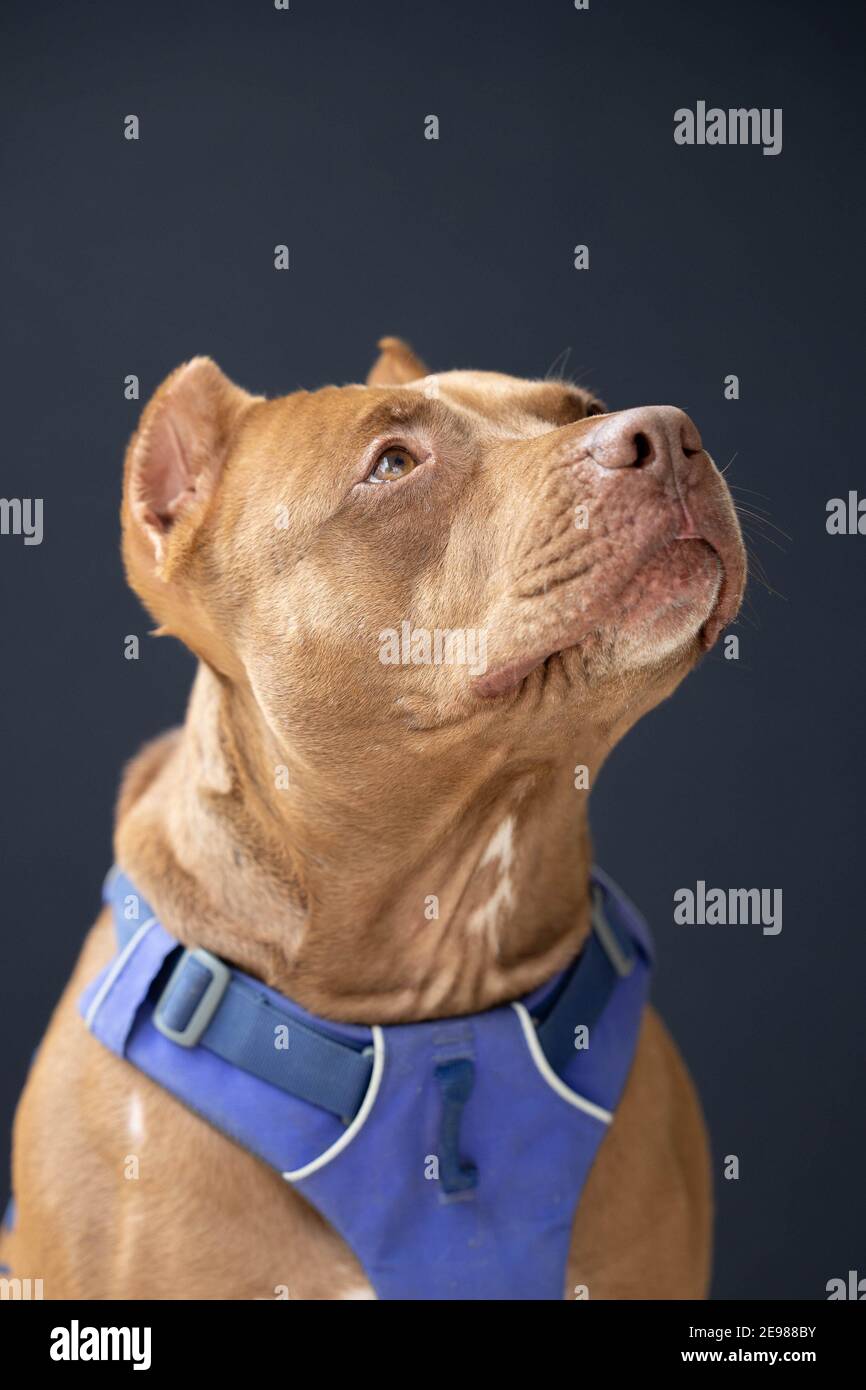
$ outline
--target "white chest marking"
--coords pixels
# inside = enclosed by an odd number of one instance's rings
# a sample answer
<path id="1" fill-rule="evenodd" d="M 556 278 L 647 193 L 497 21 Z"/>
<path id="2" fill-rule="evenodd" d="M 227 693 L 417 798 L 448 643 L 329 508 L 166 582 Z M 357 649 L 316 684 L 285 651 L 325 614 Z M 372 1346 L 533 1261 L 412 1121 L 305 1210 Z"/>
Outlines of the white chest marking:
<path id="1" fill-rule="evenodd" d="M 136 1142 L 142 1141 L 145 1136 L 144 1109 L 140 1094 L 134 1091 L 130 1098 L 128 1112 L 128 1132 L 131 1139 Z"/>
<path id="2" fill-rule="evenodd" d="M 514 904 L 514 893 L 511 871 L 514 859 L 514 834 L 515 824 L 513 816 L 508 815 L 499 826 L 488 844 L 479 863 L 479 869 L 495 862 L 499 865 L 499 877 L 493 892 L 486 902 L 472 912 L 468 924 L 470 931 L 485 934 L 492 949 L 496 950 L 500 917 Z"/>

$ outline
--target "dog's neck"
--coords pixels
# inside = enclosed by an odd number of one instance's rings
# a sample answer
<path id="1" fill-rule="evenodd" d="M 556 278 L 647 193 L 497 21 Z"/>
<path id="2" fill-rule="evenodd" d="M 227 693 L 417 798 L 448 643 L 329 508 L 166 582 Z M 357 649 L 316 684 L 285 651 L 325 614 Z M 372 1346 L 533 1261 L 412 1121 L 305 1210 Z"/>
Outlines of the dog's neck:
<path id="1" fill-rule="evenodd" d="M 250 694 L 221 681 L 203 666 L 196 681 L 183 731 L 151 747 L 133 764 L 120 800 L 116 841 L 118 861 L 151 903 L 168 930 L 186 944 L 201 944 L 322 1016 L 364 1023 L 384 1023 L 469 1013 L 518 997 L 543 981 L 573 958 L 588 930 L 590 849 L 586 820 L 586 793 L 577 791 L 568 766 L 516 768 L 498 746 L 468 754 L 460 730 L 454 738 L 427 738 L 399 777 L 372 752 L 353 765 L 313 770 L 269 732 Z"/>

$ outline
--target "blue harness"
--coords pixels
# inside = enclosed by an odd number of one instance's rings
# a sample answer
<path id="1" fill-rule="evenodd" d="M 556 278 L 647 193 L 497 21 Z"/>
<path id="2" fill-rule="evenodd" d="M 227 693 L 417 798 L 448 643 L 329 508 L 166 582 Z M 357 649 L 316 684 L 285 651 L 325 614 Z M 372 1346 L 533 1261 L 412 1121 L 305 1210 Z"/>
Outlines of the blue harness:
<path id="1" fill-rule="evenodd" d="M 592 932 L 576 962 L 523 1000 L 473 1015 L 373 1028 L 334 1023 L 317 1017 L 201 948 L 185 949 L 166 931 L 123 873 L 113 869 L 103 896 L 112 907 L 120 952 L 83 994 L 79 1008 L 93 1036 L 155 1080 L 212 1125 L 277 1170 L 333 1225 L 356 1253 L 378 1297 L 386 1299 L 562 1299 L 574 1213 L 632 1063 L 649 983 L 652 949 L 646 924 L 624 895 L 600 872 L 594 873 Z"/>

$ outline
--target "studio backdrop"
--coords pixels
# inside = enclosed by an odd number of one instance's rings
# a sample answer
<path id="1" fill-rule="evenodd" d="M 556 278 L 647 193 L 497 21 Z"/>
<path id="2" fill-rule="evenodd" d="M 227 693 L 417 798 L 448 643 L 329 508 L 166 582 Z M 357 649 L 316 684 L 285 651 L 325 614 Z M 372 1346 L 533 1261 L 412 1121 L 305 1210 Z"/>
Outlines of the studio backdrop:
<path id="1" fill-rule="evenodd" d="M 36 5 L 9 0 L 4 16 L 2 107 L 4 430 L 2 469 L 2 893 L 0 945 L 0 1190 L 7 1189 L 11 1120 L 30 1060 L 98 908 L 121 769 L 144 741 L 182 719 L 194 662 L 176 642 L 157 638 L 121 574 L 118 516 L 123 452 L 146 400 L 179 362 L 206 353 L 239 385 L 267 396 L 364 379 L 382 334 L 405 337 L 436 371 L 469 366 L 531 378 L 564 373 L 615 409 L 671 402 L 690 413 L 739 503 L 751 561 L 747 599 L 739 620 L 676 694 L 639 724 L 607 763 L 591 802 L 595 854 L 652 922 L 659 957 L 653 995 L 694 1076 L 710 1132 L 716 1207 L 714 1297 L 826 1299 L 829 1281 L 866 1268 L 863 847 L 866 489 L 859 402 L 863 367 L 862 8 L 840 0 L 731 0 L 724 5 L 683 0 L 519 0 L 238 3 Z M 712 889 L 761 889 L 764 917 L 722 925 L 700 906 Z"/>

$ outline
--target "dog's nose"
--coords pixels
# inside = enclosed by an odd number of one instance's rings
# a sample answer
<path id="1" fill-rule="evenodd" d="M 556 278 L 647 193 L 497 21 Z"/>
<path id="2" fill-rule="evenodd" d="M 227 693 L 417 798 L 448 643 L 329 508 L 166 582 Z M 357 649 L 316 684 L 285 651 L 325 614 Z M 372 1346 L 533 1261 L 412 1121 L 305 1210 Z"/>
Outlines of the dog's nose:
<path id="1" fill-rule="evenodd" d="M 637 468 L 676 468 L 702 449 L 702 441 L 696 426 L 685 412 L 673 406 L 652 406 L 630 409 L 614 414 L 602 421 L 585 443 L 590 456 L 604 469 Z"/>

